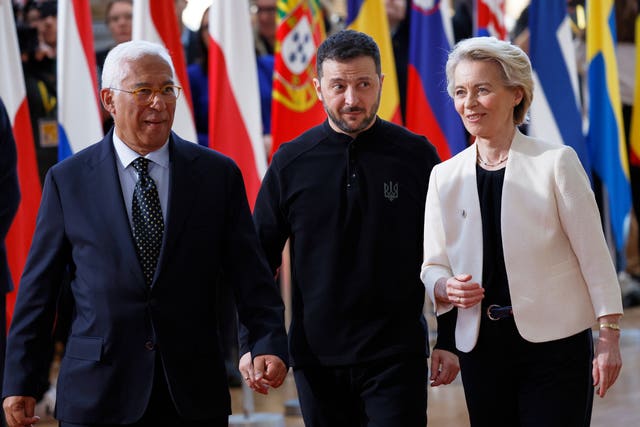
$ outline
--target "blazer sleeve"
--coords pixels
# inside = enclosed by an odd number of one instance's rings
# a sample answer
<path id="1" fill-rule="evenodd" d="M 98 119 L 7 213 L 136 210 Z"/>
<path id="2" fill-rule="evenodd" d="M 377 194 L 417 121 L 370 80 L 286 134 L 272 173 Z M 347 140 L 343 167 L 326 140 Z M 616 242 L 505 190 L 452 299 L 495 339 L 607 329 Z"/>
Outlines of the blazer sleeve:
<path id="1" fill-rule="evenodd" d="M 587 285 L 596 317 L 605 315 L 622 313 L 621 297 L 616 272 L 603 233 L 599 212 L 589 180 L 574 151 L 570 149 L 562 149 L 555 163 L 556 195 L 561 224 L 569 240 L 572 248 L 579 262 L 580 268 Z"/>
<path id="2" fill-rule="evenodd" d="M 424 260 L 421 269 L 421 279 L 432 302 L 438 316 L 451 310 L 454 306 L 450 304 L 440 304 L 436 302 L 434 291 L 436 281 L 443 277 L 450 277 L 453 275 L 449 259 L 446 250 L 446 241 L 444 227 L 442 220 L 442 209 L 438 192 L 438 172 L 440 167 L 436 165 L 431 172 L 425 206 L 425 213 L 423 247 Z"/>

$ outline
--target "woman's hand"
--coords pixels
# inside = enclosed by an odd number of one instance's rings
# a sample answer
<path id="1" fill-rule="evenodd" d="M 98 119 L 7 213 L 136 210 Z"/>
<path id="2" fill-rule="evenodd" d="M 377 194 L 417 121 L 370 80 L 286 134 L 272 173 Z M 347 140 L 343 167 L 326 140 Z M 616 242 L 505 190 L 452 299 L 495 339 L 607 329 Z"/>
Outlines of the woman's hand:
<path id="1" fill-rule="evenodd" d="M 481 302 L 484 297 L 484 290 L 479 283 L 471 281 L 472 276 L 468 274 L 459 274 L 447 279 L 443 278 L 439 279 L 436 284 L 434 290 L 437 301 L 444 304 L 451 304 L 459 308 L 469 308 Z"/>
<path id="2" fill-rule="evenodd" d="M 599 336 L 596 345 L 592 374 L 594 387 L 597 387 L 596 392 L 600 397 L 604 397 L 609 388 L 614 384 L 619 375 L 622 366 L 622 362 L 619 344 L 620 331 L 606 327 L 601 327 L 599 331 Z M 618 324 L 620 315 L 613 315 L 611 316 L 603 316 L 597 320 L 602 324 Z"/>

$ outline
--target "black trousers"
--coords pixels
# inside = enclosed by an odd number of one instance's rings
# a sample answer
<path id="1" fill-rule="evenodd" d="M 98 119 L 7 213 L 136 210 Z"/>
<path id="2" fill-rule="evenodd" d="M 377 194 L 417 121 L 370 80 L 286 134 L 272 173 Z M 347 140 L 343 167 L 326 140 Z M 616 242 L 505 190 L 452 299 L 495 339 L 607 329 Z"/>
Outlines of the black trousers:
<path id="1" fill-rule="evenodd" d="M 312 366 L 293 369 L 305 427 L 425 427 L 427 420 L 426 410 L 427 396 L 428 372 L 427 358 L 423 356 L 404 355 L 343 367 L 330 367 Z"/>
<path id="2" fill-rule="evenodd" d="M 149 403 L 142 418 L 133 424 L 77 424 L 64 422 L 60 422 L 59 427 L 123 427 L 121 426 L 133 427 L 185 426 L 198 425 L 216 427 L 228 427 L 228 416 L 216 417 L 206 420 L 192 420 L 179 416 L 169 392 L 168 386 L 165 380 L 161 360 L 157 356 L 153 387 Z"/>
<path id="3" fill-rule="evenodd" d="M 592 380 L 593 341 L 590 329 L 566 338 L 542 343 L 534 343 L 524 340 L 517 331 L 513 318 L 491 321 L 483 314 L 478 341 L 473 351 L 459 354 L 464 390 L 472 427 L 494 426 L 523 427 L 581 427 L 590 425 L 594 391 Z"/>

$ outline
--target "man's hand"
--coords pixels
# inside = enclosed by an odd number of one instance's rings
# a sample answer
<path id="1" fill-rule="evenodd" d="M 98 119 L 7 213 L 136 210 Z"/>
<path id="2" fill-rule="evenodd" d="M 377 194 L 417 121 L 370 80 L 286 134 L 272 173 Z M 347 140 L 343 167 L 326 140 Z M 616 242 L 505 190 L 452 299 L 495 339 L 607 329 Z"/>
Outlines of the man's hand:
<path id="1" fill-rule="evenodd" d="M 27 396 L 8 396 L 3 403 L 3 407 L 5 414 L 8 427 L 29 427 L 37 423 L 41 418 L 35 415 L 35 408 L 36 402 L 35 398 Z"/>
<path id="2" fill-rule="evenodd" d="M 250 387 L 255 391 L 262 394 L 267 394 L 270 387 L 278 388 L 283 383 L 287 373 L 287 368 L 283 361 L 278 357 L 274 355 L 261 355 L 252 360 L 252 356 L 250 352 L 246 352 L 241 358 L 239 364 L 239 369 L 244 379 Z"/>
<path id="3" fill-rule="evenodd" d="M 460 369 L 458 357 L 455 354 L 445 350 L 439 349 L 434 349 L 431 356 L 431 373 L 430 378 L 432 387 L 449 384 L 455 379 Z"/>

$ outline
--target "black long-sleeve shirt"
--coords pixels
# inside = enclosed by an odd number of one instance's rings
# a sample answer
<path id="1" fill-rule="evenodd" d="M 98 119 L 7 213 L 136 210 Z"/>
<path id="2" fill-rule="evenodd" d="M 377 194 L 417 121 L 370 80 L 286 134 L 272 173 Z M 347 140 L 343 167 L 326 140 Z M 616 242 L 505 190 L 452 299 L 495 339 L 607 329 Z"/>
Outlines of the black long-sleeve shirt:
<path id="1" fill-rule="evenodd" d="M 280 266 L 283 246 L 290 237 L 292 273 L 292 321 L 288 335 L 292 366 L 312 364 L 347 365 L 398 354 L 427 354 L 427 329 L 423 314 L 424 288 L 419 277 L 421 263 L 425 200 L 431 168 L 440 161 L 435 150 L 425 138 L 378 118 L 372 127 L 353 138 L 333 130 L 327 122 L 313 128 L 293 141 L 282 146 L 275 155 L 265 177 L 255 206 L 254 219 L 260 239 L 274 274 Z"/>

